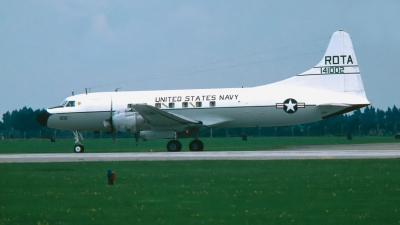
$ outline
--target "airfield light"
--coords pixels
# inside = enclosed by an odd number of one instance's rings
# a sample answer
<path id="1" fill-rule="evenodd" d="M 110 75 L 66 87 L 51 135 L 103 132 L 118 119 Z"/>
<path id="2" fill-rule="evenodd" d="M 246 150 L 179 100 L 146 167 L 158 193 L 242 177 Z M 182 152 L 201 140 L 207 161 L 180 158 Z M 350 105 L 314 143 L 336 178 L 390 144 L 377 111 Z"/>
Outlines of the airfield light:
<path id="1" fill-rule="evenodd" d="M 108 181 L 108 185 L 114 185 L 115 177 L 115 172 L 110 169 L 108 169 L 107 174 Z"/>

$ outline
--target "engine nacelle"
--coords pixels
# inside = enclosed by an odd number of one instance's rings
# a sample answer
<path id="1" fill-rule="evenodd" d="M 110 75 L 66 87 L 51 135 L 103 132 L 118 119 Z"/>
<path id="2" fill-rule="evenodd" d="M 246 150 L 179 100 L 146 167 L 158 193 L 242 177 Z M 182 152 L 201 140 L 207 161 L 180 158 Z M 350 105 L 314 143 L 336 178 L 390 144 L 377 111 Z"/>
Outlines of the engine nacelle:
<path id="1" fill-rule="evenodd" d="M 112 123 L 115 130 L 124 132 L 128 132 L 137 133 L 140 129 L 145 123 L 145 120 L 139 113 L 130 111 L 116 111 L 112 118 Z"/>
<path id="2" fill-rule="evenodd" d="M 171 139 L 175 137 L 175 132 L 170 130 L 164 131 L 155 131 L 147 130 L 145 131 L 141 131 L 140 134 L 140 138 L 142 138 L 144 140 L 155 139 L 159 139 L 166 138 Z"/>

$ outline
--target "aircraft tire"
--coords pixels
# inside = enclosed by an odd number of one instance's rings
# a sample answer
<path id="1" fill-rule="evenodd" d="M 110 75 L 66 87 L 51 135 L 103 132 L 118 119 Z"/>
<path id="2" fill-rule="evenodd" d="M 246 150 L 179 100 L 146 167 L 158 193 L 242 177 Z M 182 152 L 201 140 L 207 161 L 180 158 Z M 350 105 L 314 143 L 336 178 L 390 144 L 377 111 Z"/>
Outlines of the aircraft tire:
<path id="1" fill-rule="evenodd" d="M 82 145 L 75 145 L 74 148 L 74 152 L 77 153 L 83 153 L 84 151 L 84 146 Z"/>
<path id="2" fill-rule="evenodd" d="M 167 145 L 167 150 L 170 152 L 179 152 L 181 150 L 182 146 L 182 144 L 177 140 L 172 140 L 168 142 Z"/>
<path id="3" fill-rule="evenodd" d="M 194 140 L 190 142 L 189 147 L 190 151 L 203 151 L 204 145 L 202 142 L 203 141 L 198 140 Z"/>

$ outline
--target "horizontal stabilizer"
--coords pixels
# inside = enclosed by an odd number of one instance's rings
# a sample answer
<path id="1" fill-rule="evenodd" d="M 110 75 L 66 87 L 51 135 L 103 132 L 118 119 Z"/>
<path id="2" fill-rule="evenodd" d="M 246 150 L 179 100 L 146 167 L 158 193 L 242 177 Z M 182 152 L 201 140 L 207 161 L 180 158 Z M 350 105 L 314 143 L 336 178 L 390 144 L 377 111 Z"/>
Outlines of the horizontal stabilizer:
<path id="1" fill-rule="evenodd" d="M 341 103 L 324 103 L 322 104 L 318 104 L 317 106 L 332 107 L 350 107 L 353 105 Z"/>
<path id="2" fill-rule="evenodd" d="M 352 105 L 336 112 L 325 116 L 321 118 L 325 119 L 333 117 L 339 115 L 347 113 L 355 110 L 369 105 L 369 103 L 367 104 L 360 104 Z M 332 106 L 333 108 L 333 105 Z"/>

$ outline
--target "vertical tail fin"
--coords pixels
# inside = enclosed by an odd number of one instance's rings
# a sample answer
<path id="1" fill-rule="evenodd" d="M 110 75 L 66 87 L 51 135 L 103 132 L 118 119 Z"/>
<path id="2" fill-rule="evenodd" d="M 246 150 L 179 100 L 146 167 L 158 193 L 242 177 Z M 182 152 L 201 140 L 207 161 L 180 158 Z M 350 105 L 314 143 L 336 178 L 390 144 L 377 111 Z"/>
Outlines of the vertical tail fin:
<path id="1" fill-rule="evenodd" d="M 333 34 L 327 49 L 324 56 L 320 62 L 316 66 L 305 72 L 298 75 L 318 75 L 341 74 L 349 74 L 360 73 L 354 50 L 350 36 L 344 31 L 340 30 Z"/>
<path id="2" fill-rule="evenodd" d="M 337 91 L 351 92 L 354 91 L 364 91 L 364 89 L 356 57 L 350 35 L 342 30 L 334 32 L 324 56 L 320 62 L 314 67 L 309 70 L 298 75 L 299 76 L 330 76 L 325 79 L 316 79 L 320 80 L 319 85 Z M 332 75 L 338 75 L 333 79 Z M 334 84 L 330 83 L 332 81 L 336 81 Z"/>

